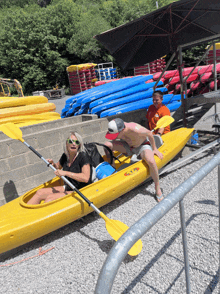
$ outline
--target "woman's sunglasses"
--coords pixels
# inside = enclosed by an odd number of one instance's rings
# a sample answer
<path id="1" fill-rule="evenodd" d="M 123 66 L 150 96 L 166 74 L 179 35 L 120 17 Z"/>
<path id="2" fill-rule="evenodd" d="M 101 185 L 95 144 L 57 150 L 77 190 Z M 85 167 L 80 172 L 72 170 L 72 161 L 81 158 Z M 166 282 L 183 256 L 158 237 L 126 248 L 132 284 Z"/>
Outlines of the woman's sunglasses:
<path id="1" fill-rule="evenodd" d="M 71 144 L 75 143 L 76 145 L 80 145 L 80 144 L 79 140 L 77 140 L 67 139 L 67 143 Z"/>

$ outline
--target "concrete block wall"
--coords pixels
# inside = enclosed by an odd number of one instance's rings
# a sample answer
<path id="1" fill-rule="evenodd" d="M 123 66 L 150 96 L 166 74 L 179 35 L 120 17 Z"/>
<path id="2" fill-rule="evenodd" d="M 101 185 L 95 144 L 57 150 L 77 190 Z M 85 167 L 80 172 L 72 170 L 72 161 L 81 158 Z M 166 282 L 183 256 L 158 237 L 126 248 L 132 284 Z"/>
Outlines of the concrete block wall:
<path id="1" fill-rule="evenodd" d="M 0 206 L 12 200 L 33 188 L 49 180 L 54 177 L 53 171 L 25 145 L 18 140 L 11 139 L 0 131 Z M 85 142 L 89 142 L 94 141 L 103 142 L 107 127 L 108 121 L 105 119 L 97 119 L 97 116 L 93 116 L 84 116 L 68 118 L 60 120 L 21 128 L 24 140 L 41 154 L 45 158 L 52 158 L 56 161 L 58 161 L 63 151 L 63 143 L 71 131 L 76 131 L 81 134 Z"/>
<path id="2" fill-rule="evenodd" d="M 105 143 L 105 136 L 107 129 L 108 121 L 116 117 L 120 117 L 126 122 L 132 121 L 142 124 L 147 111 L 140 110 L 101 119 L 98 119 L 96 115 L 82 115 L 30 126 L 22 127 L 22 136 L 25 141 L 42 155 L 46 159 L 51 157 L 54 161 L 58 161 L 63 152 L 63 144 L 71 131 L 76 131 L 82 135 L 84 142 L 95 142 Z M 26 146 L 18 140 L 11 139 L 0 131 L 0 206 L 22 195 L 31 189 L 53 178 L 54 174 L 52 170 Z M 98 147 L 99 151 L 103 154 L 103 148 Z"/>

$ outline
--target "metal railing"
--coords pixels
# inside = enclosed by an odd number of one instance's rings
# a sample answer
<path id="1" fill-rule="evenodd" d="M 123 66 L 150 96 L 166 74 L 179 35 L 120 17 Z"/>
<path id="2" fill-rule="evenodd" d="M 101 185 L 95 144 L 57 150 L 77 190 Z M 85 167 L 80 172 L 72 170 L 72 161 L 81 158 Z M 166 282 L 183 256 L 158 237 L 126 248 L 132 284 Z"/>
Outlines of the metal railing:
<path id="1" fill-rule="evenodd" d="M 191 292 L 189 268 L 188 252 L 186 234 L 186 227 L 183 198 L 192 189 L 218 165 L 218 198 L 219 216 L 220 214 L 220 152 L 185 181 L 176 188 L 161 202 L 143 216 L 143 217 L 127 230 L 115 244 L 108 255 L 100 273 L 97 283 L 95 293 L 98 294 L 107 294 L 111 292 L 114 280 L 118 270 L 121 264 L 131 247 L 148 231 L 179 202 L 182 235 L 186 281 L 186 294 Z M 219 253 L 220 251 L 220 216 L 219 218 Z M 220 254 L 219 256 L 219 265 L 220 263 Z"/>

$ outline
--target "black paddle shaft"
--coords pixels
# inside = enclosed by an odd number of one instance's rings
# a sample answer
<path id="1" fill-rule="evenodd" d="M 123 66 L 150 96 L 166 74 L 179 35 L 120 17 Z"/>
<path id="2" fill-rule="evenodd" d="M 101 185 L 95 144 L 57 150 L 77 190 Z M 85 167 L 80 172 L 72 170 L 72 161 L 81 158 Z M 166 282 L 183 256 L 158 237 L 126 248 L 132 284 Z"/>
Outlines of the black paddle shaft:
<path id="1" fill-rule="evenodd" d="M 86 201 L 88 205 L 92 207 L 92 208 L 98 212 L 99 210 L 94 206 L 92 202 L 83 195 L 71 182 L 63 176 L 60 177 L 63 179 L 64 183 L 65 182 L 74 190 Z M 40 158 L 46 163 L 48 167 L 49 167 L 55 171 L 56 171 L 56 168 L 51 164 L 38 152 L 31 146 L 26 142 L 24 141 L 23 143 L 31 150 Z"/>

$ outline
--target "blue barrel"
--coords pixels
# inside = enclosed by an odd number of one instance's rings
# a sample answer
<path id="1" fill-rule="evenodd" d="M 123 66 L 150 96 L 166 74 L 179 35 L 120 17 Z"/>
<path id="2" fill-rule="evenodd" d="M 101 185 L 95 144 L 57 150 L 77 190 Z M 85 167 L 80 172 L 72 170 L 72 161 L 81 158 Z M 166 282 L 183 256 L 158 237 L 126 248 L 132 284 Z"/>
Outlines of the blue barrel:
<path id="1" fill-rule="evenodd" d="M 198 143 L 199 138 L 198 133 L 196 133 L 192 136 L 191 140 L 191 144 L 195 145 L 199 145 L 199 141 Z"/>

